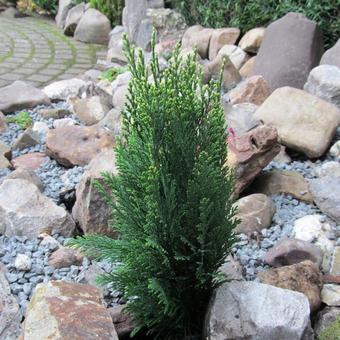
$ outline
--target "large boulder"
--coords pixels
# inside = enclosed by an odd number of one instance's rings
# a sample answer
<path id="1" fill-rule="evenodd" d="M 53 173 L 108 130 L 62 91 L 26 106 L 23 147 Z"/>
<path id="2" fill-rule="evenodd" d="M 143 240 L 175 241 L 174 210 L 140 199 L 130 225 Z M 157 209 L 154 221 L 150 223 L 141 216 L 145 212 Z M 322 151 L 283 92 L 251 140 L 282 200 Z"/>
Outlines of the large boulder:
<path id="1" fill-rule="evenodd" d="M 326 51 L 323 55 L 320 61 L 320 65 L 326 64 L 329 65 L 333 65 L 339 67 L 340 67 L 340 39 L 338 39 L 335 45 L 331 48 Z"/>
<path id="2" fill-rule="evenodd" d="M 73 36 L 77 26 L 79 22 L 85 11 L 86 7 L 84 3 L 81 3 L 70 9 L 65 20 L 64 29 L 64 34 L 69 36 Z"/>
<path id="3" fill-rule="evenodd" d="M 56 205 L 53 201 L 42 195 L 37 186 L 23 179 L 10 179 L 4 181 L 0 187 L 0 234 L 4 234 L 8 236 L 25 236 L 31 238 L 35 238 L 40 234 L 44 232 L 51 233 L 55 231 L 67 237 L 72 236 L 75 230 L 75 224 L 71 217 L 65 209 Z"/>
<path id="4" fill-rule="evenodd" d="M 311 339 L 310 314 L 309 302 L 304 294 L 279 288 L 264 284 L 253 282 L 233 282 L 225 284 L 218 288 L 211 301 L 206 320 L 205 333 L 205 339 L 210 340 L 228 340 L 251 339 L 271 340 L 275 339 L 286 340 L 300 340 Z"/>
<path id="5" fill-rule="evenodd" d="M 339 107 L 340 109 L 340 68 L 333 65 L 320 65 L 312 70 L 309 75 L 306 83 L 304 86 L 304 90 Z"/>
<path id="6" fill-rule="evenodd" d="M 57 26 L 62 29 L 64 28 L 65 23 L 68 13 L 70 10 L 74 5 L 73 1 L 71 0 L 59 0 L 58 7 L 58 11 L 55 19 L 56 21 Z"/>
<path id="7" fill-rule="evenodd" d="M 96 9 L 90 8 L 83 14 L 78 24 L 74 33 L 74 38 L 77 40 L 88 43 L 103 44 L 107 44 L 109 41 L 109 36 L 111 29 L 111 25 L 109 19 L 103 14 Z"/>
<path id="8" fill-rule="evenodd" d="M 74 218 L 78 223 L 80 227 L 84 232 L 86 234 L 96 233 L 97 234 L 103 234 L 111 236 L 115 236 L 114 231 L 110 228 L 108 226 L 112 213 L 112 209 L 104 200 L 102 194 L 95 185 L 95 181 L 99 181 L 105 187 L 106 185 L 103 180 L 102 175 L 103 172 L 108 172 L 112 174 L 117 174 L 117 171 L 115 163 L 115 154 L 113 150 L 108 150 L 99 154 L 91 161 L 81 179 L 81 180 L 76 189 L 76 201 L 72 213 Z"/>
<path id="9" fill-rule="evenodd" d="M 289 86 L 298 88 L 302 88 L 311 69 L 318 65 L 323 52 L 323 40 L 322 31 L 316 23 L 308 19 L 304 15 L 297 13 L 288 13 L 282 18 L 270 24 L 267 29 L 256 59 L 252 74 L 257 75 L 262 75 L 273 89 L 285 86 Z"/>
<path id="10" fill-rule="evenodd" d="M 310 191 L 316 204 L 322 212 L 331 217 L 336 223 L 340 224 L 340 176 L 328 176 L 312 180 L 310 184 Z"/>
<path id="11" fill-rule="evenodd" d="M 209 59 L 212 60 L 216 57 L 218 53 L 224 45 L 234 45 L 239 37 L 240 35 L 240 30 L 237 28 L 232 27 L 230 28 L 225 28 L 215 29 L 212 33 L 209 46 Z"/>
<path id="12" fill-rule="evenodd" d="M 274 126 L 278 130 L 279 141 L 284 145 L 297 151 L 305 153 L 308 157 L 315 158 L 322 156 L 326 151 L 335 135 L 336 129 L 340 122 L 340 110 L 335 106 L 304 91 L 290 87 L 283 87 L 274 91 L 260 107 L 255 114 L 255 118 L 261 120 L 266 124 Z"/>
<path id="13" fill-rule="evenodd" d="M 10 85 L 0 88 L 0 109 L 4 114 L 9 113 L 20 110 L 32 108 L 38 105 L 49 105 L 50 101 L 44 92 L 22 81 L 16 81 Z"/>
<path id="14" fill-rule="evenodd" d="M 321 304 L 320 294 L 322 286 L 322 276 L 317 265 L 308 260 L 295 264 L 273 269 L 269 269 L 258 273 L 257 278 L 263 283 L 275 286 L 281 288 L 288 289 L 302 293 L 306 295 L 309 301 L 311 310 L 312 312 L 318 310 Z"/>
<path id="15" fill-rule="evenodd" d="M 97 154 L 106 149 L 111 149 L 114 145 L 114 138 L 109 131 L 96 125 L 87 127 L 79 126 L 67 126 L 56 129 L 50 130 L 47 136 L 46 145 L 46 151 L 49 156 L 65 167 L 71 167 L 77 165 L 83 166 L 88 164 Z"/>
<path id="16" fill-rule="evenodd" d="M 54 82 L 44 88 L 43 91 L 52 101 L 63 101 L 67 100 L 69 96 L 80 96 L 80 94 L 86 90 L 86 81 L 76 78 L 71 78 L 73 79 L 62 80 Z"/>
<path id="17" fill-rule="evenodd" d="M 280 147 L 277 141 L 277 130 L 271 126 L 261 125 L 243 135 L 239 136 L 240 137 L 231 135 L 228 142 L 228 165 L 235 170 L 236 183 L 235 184 L 235 195 L 239 194 L 248 186 L 249 186 L 254 179 L 271 161 L 280 151 Z"/>
<path id="18" fill-rule="evenodd" d="M 271 224 L 273 216 L 276 210 L 275 206 L 271 198 L 263 194 L 254 194 L 252 195 L 246 196 L 240 199 L 236 202 L 237 212 L 236 216 L 241 222 L 237 227 L 235 232 L 241 233 L 250 234 L 256 231 L 260 233 L 262 229 L 268 228 Z"/>
<path id="19" fill-rule="evenodd" d="M 58 281 L 49 281 L 51 282 L 38 284 L 32 297 L 28 307 L 23 334 L 23 339 L 28 340 L 69 339 L 75 339 L 90 340 L 94 339 L 111 340 L 119 340 L 109 313 L 103 305 L 101 292 L 95 287 L 88 285 Z"/>
<path id="20" fill-rule="evenodd" d="M 11 294 L 11 290 L 8 282 L 5 275 L 7 269 L 0 262 L 0 339 L 5 340 L 16 340 L 21 333 L 21 329 L 20 325 L 22 317 L 19 306 L 15 297 Z"/>

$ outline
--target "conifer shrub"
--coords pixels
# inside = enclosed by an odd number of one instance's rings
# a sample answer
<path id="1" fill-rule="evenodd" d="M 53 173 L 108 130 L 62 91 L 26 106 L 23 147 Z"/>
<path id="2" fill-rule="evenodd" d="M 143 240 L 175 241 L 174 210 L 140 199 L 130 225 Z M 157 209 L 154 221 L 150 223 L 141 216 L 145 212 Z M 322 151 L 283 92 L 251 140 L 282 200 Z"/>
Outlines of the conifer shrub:
<path id="1" fill-rule="evenodd" d="M 125 48 L 132 77 L 129 86 L 128 102 L 123 112 L 123 136 L 116 149 L 116 163 L 119 173 L 116 177 L 108 173 L 104 174 L 105 185 L 97 184 L 113 211 L 111 227 L 118 231 L 120 236 L 116 239 L 98 235 L 88 235 L 71 240 L 70 246 L 83 250 L 86 255 L 99 260 L 107 260 L 117 265 L 112 273 L 100 277 L 98 282 L 109 283 L 122 292 L 127 302 L 126 309 L 139 324 L 134 333 L 146 330 L 157 339 L 167 340 L 201 338 L 204 318 L 213 290 L 226 280 L 218 271 L 235 242 L 234 229 L 238 222 L 235 218 L 232 195 L 233 187 L 233 175 L 225 165 L 227 156 L 226 133 L 223 110 L 220 103 L 220 83 L 202 84 L 202 73 L 197 68 L 193 54 L 184 61 L 179 57 L 179 46 L 175 49 L 168 68 L 161 73 L 157 57 L 153 51 L 150 68 L 145 65 L 142 51 L 136 52 L 125 37 Z"/>

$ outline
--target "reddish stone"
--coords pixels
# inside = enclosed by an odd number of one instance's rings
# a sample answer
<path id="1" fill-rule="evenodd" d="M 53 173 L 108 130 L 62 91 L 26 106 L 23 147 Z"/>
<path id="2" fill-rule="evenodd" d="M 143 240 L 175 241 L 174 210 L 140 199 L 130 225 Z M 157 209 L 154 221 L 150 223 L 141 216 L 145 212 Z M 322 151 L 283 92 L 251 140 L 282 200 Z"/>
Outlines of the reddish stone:
<path id="1" fill-rule="evenodd" d="M 20 168 L 18 167 L 23 167 L 27 168 L 31 170 L 35 170 L 39 168 L 42 164 L 48 160 L 48 158 L 45 153 L 35 152 L 37 153 L 31 153 L 25 154 L 16 158 L 12 160 L 12 164 L 15 169 Z"/>

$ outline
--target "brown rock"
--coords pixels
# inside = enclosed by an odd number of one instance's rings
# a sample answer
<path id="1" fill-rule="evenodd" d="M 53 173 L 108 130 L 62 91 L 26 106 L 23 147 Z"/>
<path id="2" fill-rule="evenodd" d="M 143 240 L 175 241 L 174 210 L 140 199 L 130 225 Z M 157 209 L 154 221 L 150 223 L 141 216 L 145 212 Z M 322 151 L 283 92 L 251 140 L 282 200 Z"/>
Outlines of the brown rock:
<path id="1" fill-rule="evenodd" d="M 109 313 L 102 303 L 102 296 L 100 291 L 95 287 L 88 285 L 58 281 L 50 281 L 50 282 L 38 284 L 32 297 L 27 310 L 23 335 L 25 340 L 45 340 L 52 339 L 75 340 L 91 340 L 95 339 L 108 340 L 119 340 Z"/>
<path id="2" fill-rule="evenodd" d="M 255 194 L 246 196 L 238 200 L 235 204 L 237 207 L 237 213 L 236 217 L 242 221 L 237 227 L 235 232 L 240 233 L 250 234 L 256 231 L 259 232 L 263 229 L 267 228 L 271 225 L 272 219 L 276 209 L 274 204 L 270 198 L 263 194 Z"/>
<path id="3" fill-rule="evenodd" d="M 255 62 L 256 57 L 254 56 L 247 60 L 244 65 L 240 68 L 239 72 L 243 79 L 251 75 Z"/>
<path id="4" fill-rule="evenodd" d="M 307 260 L 293 265 L 262 271 L 256 276 L 259 278 L 260 282 L 282 288 L 300 292 L 306 295 L 310 304 L 311 312 L 315 311 L 320 307 L 321 301 L 320 295 L 323 284 L 322 281 L 322 276 L 317 266 L 312 262 Z"/>
<path id="5" fill-rule="evenodd" d="M 118 305 L 108 309 L 108 313 L 109 312 L 116 330 L 119 338 L 127 337 L 133 330 L 137 325 L 137 324 L 131 317 L 128 313 L 124 312 L 124 306 L 122 305 Z"/>
<path id="6" fill-rule="evenodd" d="M 34 153 L 30 153 L 22 155 L 13 159 L 12 162 L 13 167 L 16 169 L 23 167 L 27 168 L 31 170 L 35 170 L 37 169 L 44 163 L 48 160 L 48 158 L 45 153 L 36 152 Z"/>
<path id="7" fill-rule="evenodd" d="M 0 155 L 8 159 L 9 160 L 11 160 L 12 155 L 11 148 L 6 144 L 0 141 Z"/>
<path id="8" fill-rule="evenodd" d="M 264 167 L 268 165 L 273 158 L 279 153 L 280 147 L 277 141 L 277 132 L 275 128 L 264 125 L 263 126 L 259 126 L 245 134 L 239 137 L 230 136 L 228 143 L 228 165 L 235 169 L 236 182 L 235 185 L 235 195 L 240 194 L 254 179 L 261 171 Z"/>
<path id="9" fill-rule="evenodd" d="M 313 203 L 313 199 L 309 191 L 309 184 L 300 173 L 293 171 L 279 171 L 275 170 L 270 172 L 264 173 L 257 177 L 251 187 L 250 192 L 264 193 L 265 195 L 284 194 L 290 195 L 295 198 L 309 203 Z"/>
<path id="10" fill-rule="evenodd" d="M 216 57 L 221 48 L 225 45 L 234 45 L 239 37 L 240 35 L 240 30 L 237 28 L 219 28 L 221 29 L 217 29 L 213 30 L 210 41 L 209 50 L 209 59 L 212 60 Z"/>
<path id="11" fill-rule="evenodd" d="M 27 181 L 32 183 L 38 187 L 42 193 L 44 188 L 43 184 L 40 179 L 35 173 L 33 170 L 23 167 L 19 167 L 19 168 L 12 172 L 3 179 L 3 180 L 12 179 L 22 179 L 27 180 Z M 0 181 L 0 185 L 2 183 L 1 179 Z"/>
<path id="12" fill-rule="evenodd" d="M 89 127 L 75 126 L 69 126 L 63 127 L 49 131 L 46 142 L 46 151 L 48 155 L 56 160 L 57 162 L 66 167 L 71 167 L 77 165 L 83 166 L 89 163 L 97 154 L 106 149 L 112 148 L 114 144 L 114 139 L 110 132 L 98 126 L 94 125 Z"/>
<path id="13" fill-rule="evenodd" d="M 231 61 L 235 67 L 235 68 L 239 70 L 249 58 L 249 55 L 245 52 L 239 47 L 235 45 L 224 45 L 219 52 L 220 55 L 228 56 Z"/>
<path id="14" fill-rule="evenodd" d="M 50 119 L 51 118 L 55 119 L 59 119 L 63 118 L 72 114 L 72 112 L 66 109 L 58 108 L 54 108 L 52 109 L 42 109 L 38 111 L 38 114 L 42 117 L 46 119 Z"/>
<path id="15" fill-rule="evenodd" d="M 248 78 L 243 82 L 239 84 L 236 88 L 231 90 L 228 94 L 231 104 L 248 103 L 252 103 L 256 105 L 260 105 L 268 98 L 272 91 L 269 86 L 262 76 L 253 76 Z"/>
<path id="16" fill-rule="evenodd" d="M 200 55 L 202 59 L 207 59 L 208 55 L 210 40 L 214 30 L 210 28 L 204 28 L 200 25 L 196 25 L 196 26 L 189 27 L 185 33 L 184 34 L 182 40 L 182 48 L 192 47 L 196 47 L 199 55 Z"/>
<path id="17" fill-rule="evenodd" d="M 48 264 L 53 267 L 57 269 L 63 268 L 65 267 L 69 267 L 72 265 L 77 265 L 77 266 L 81 265 L 83 260 L 83 256 L 79 251 L 72 249 L 64 247 L 60 247 L 60 248 L 53 252 L 49 257 Z"/>
<path id="18" fill-rule="evenodd" d="M 263 40 L 265 34 L 266 28 L 262 27 L 258 27 L 260 28 L 256 28 L 252 29 L 245 33 L 245 34 L 240 41 L 238 45 L 242 49 L 247 52 L 253 53 L 257 53 L 257 52 L 260 47 Z"/>
<path id="19" fill-rule="evenodd" d="M 5 131 L 7 128 L 6 119 L 3 113 L 0 110 L 0 133 Z"/>
<path id="20" fill-rule="evenodd" d="M 38 133 L 33 131 L 32 128 L 29 128 L 19 135 L 15 142 L 13 146 L 13 150 L 14 149 L 22 150 L 29 147 L 34 146 L 40 143 L 39 135 Z"/>
<path id="21" fill-rule="evenodd" d="M 288 238 L 280 241 L 272 248 L 267 252 L 264 258 L 265 263 L 269 264 L 271 266 L 276 267 L 280 267 L 299 263 L 308 260 L 315 263 L 319 268 L 321 264 L 323 259 L 323 253 L 321 249 L 317 246 L 312 243 L 305 241 L 293 238 Z"/>

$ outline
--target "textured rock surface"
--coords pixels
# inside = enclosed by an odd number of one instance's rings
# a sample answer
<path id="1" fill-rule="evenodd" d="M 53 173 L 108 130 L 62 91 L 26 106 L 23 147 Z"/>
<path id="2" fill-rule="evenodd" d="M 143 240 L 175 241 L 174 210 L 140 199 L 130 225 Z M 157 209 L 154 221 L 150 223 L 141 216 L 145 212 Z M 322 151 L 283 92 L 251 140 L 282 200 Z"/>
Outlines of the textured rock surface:
<path id="1" fill-rule="evenodd" d="M 45 153 L 36 152 L 34 153 L 30 153 L 22 155 L 13 159 L 12 162 L 13 167 L 16 169 L 23 167 L 31 170 L 35 170 L 39 168 L 42 164 L 48 160 L 48 158 Z"/>
<path id="2" fill-rule="evenodd" d="M 76 265 L 78 266 L 82 264 L 83 258 L 82 254 L 79 251 L 72 249 L 64 247 L 59 247 L 59 249 L 58 249 L 51 254 L 48 261 L 49 265 L 57 269 L 65 267 L 69 267 L 72 265 Z"/>
<path id="3" fill-rule="evenodd" d="M 85 90 L 86 86 L 86 82 L 80 79 L 76 78 L 72 78 L 72 79 L 56 81 L 51 84 L 44 87 L 43 92 L 53 101 L 57 101 L 66 100 L 70 96 L 80 96 L 81 92 Z"/>
<path id="4" fill-rule="evenodd" d="M 34 184 L 22 179 L 11 179 L 4 181 L 0 187 L 0 234 L 4 234 L 8 236 L 26 236 L 30 238 L 34 238 L 44 232 L 50 233 L 55 231 L 65 236 L 72 236 L 75 229 L 75 225 L 70 215 L 63 208 L 58 206 L 49 199 L 42 195 L 38 188 Z"/>
<path id="5" fill-rule="evenodd" d="M 239 71 L 242 78 L 247 78 L 245 77 L 251 76 L 254 65 L 256 58 L 256 56 L 253 56 L 245 62 L 245 64 L 241 67 Z"/>
<path id="6" fill-rule="evenodd" d="M 240 199 L 236 202 L 237 210 L 237 218 L 241 220 L 241 223 L 237 226 L 236 231 L 239 233 L 250 234 L 255 231 L 260 232 L 263 228 L 268 228 L 271 224 L 273 216 L 276 210 L 275 206 L 271 199 L 267 196 L 263 194 L 254 194 L 252 195 L 246 196 Z"/>
<path id="7" fill-rule="evenodd" d="M 335 106 L 304 91 L 288 87 L 284 87 L 274 91 L 261 106 L 255 114 L 255 118 L 261 120 L 266 124 L 272 125 L 277 128 L 280 142 L 290 148 L 304 153 L 311 158 L 319 157 L 323 155 L 329 146 L 335 134 L 336 129 L 340 122 L 340 110 Z"/>
<path id="8" fill-rule="evenodd" d="M 304 15 L 296 13 L 288 13 L 282 18 L 272 23 L 267 27 L 265 35 L 257 56 L 255 62 L 252 74 L 257 75 L 262 75 L 273 90 L 280 87 L 287 86 L 302 88 L 311 69 L 318 65 L 323 51 L 323 41 L 322 32 L 316 23 L 306 18 Z"/>
<path id="9" fill-rule="evenodd" d="M 94 233 L 104 234 L 114 236 L 114 233 L 112 229 L 108 227 L 108 222 L 111 216 L 112 210 L 104 201 L 102 195 L 94 185 L 95 180 L 99 180 L 103 183 L 101 174 L 104 172 L 108 172 L 113 174 L 117 174 L 117 170 L 115 164 L 115 155 L 113 150 L 108 150 L 101 153 L 91 161 L 86 172 L 84 173 L 80 182 L 76 190 L 76 202 L 72 211 L 74 219 L 79 223 L 79 225 L 85 234 Z"/>
<path id="10" fill-rule="evenodd" d="M 340 285 L 332 284 L 325 284 L 321 292 L 321 298 L 324 303 L 329 306 L 335 306 L 339 307 L 340 305 Z"/>
<path id="11" fill-rule="evenodd" d="M 308 300 L 304 294 L 254 282 L 238 282 L 234 281 L 223 285 L 217 290 L 211 302 L 207 317 L 205 331 L 207 340 L 227 340 L 250 339 L 273 340 L 273 339 L 288 340 L 293 340 L 312 339 L 308 337 L 311 333 L 309 314 L 310 313 Z"/>
<path id="12" fill-rule="evenodd" d="M 317 265 L 312 262 L 307 260 L 299 263 L 274 269 L 270 269 L 260 272 L 257 276 L 261 282 L 267 284 L 282 288 L 300 292 L 306 295 L 309 301 L 311 310 L 312 312 L 318 310 L 321 304 L 320 294 L 322 286 L 322 276 Z"/>
<path id="13" fill-rule="evenodd" d="M 320 66 L 321 64 L 334 65 L 340 68 L 340 40 L 339 38 L 335 45 L 324 53 L 320 61 Z"/>
<path id="14" fill-rule="evenodd" d="M 212 33 L 209 46 L 209 59 L 212 60 L 216 57 L 221 48 L 225 45 L 234 45 L 239 37 L 241 31 L 237 28 L 221 28 L 219 29 L 215 29 Z"/>
<path id="15" fill-rule="evenodd" d="M 4 114 L 13 112 L 18 110 L 31 108 L 39 105 L 46 104 L 46 105 L 50 104 L 49 98 L 40 90 L 22 81 L 16 81 L 10 85 L 0 88 L 0 109 Z"/>
<path id="16" fill-rule="evenodd" d="M 244 34 L 238 45 L 242 49 L 247 52 L 253 53 L 257 53 L 259 48 L 260 48 L 262 42 L 266 31 L 266 28 L 262 27 L 258 27 L 250 30 Z"/>
<path id="17" fill-rule="evenodd" d="M 229 140 L 228 147 L 228 165 L 235 169 L 236 182 L 235 185 L 235 193 L 236 195 L 242 192 L 254 179 L 261 171 L 280 151 L 280 147 L 277 141 L 277 132 L 275 128 L 263 125 L 258 127 L 239 137 L 233 137 Z"/>
<path id="18" fill-rule="evenodd" d="M 228 56 L 231 61 L 234 65 L 236 69 L 240 69 L 245 63 L 249 58 L 249 57 L 246 52 L 245 52 L 239 47 L 235 45 L 224 45 L 218 53 L 224 55 Z"/>
<path id="19" fill-rule="evenodd" d="M 115 307 L 108 309 L 119 338 L 122 338 L 128 336 L 133 330 L 136 326 L 136 324 L 128 314 L 124 312 L 124 306 L 120 305 L 115 306 Z"/>
<path id="20" fill-rule="evenodd" d="M 340 308 L 332 307 L 327 307 L 322 310 L 322 311 L 318 313 L 316 321 L 314 326 L 314 330 L 317 336 L 319 336 L 321 332 L 337 319 L 337 318 L 340 314 Z"/>
<path id="21" fill-rule="evenodd" d="M 3 181 L 7 179 L 23 179 L 37 186 L 41 192 L 42 192 L 44 188 L 43 184 L 40 179 L 36 174 L 34 171 L 24 167 L 22 167 L 15 170 L 8 175 L 3 179 L 0 180 L 0 185 Z"/>
<path id="22" fill-rule="evenodd" d="M 90 340 L 94 339 L 113 340 L 119 340 L 115 330 L 110 316 L 106 309 L 102 304 L 102 297 L 100 292 L 97 288 L 87 285 L 63 282 L 64 281 L 51 281 L 47 283 L 40 283 L 37 287 L 28 307 L 23 334 L 25 340 L 34 340 L 38 339 L 42 340 L 53 339 L 75 339 Z"/>
<path id="23" fill-rule="evenodd" d="M 95 125 L 90 127 L 72 126 L 67 126 L 52 130 L 48 133 L 46 142 L 47 154 L 65 167 L 71 167 L 75 165 L 81 165 L 83 166 L 89 163 L 97 154 L 106 149 L 112 148 L 114 144 L 114 139 L 109 131 L 108 131 Z"/>
<path id="24" fill-rule="evenodd" d="M 65 20 L 64 29 L 64 34 L 72 37 L 80 20 L 85 11 L 85 3 L 81 3 L 70 9 Z"/>

